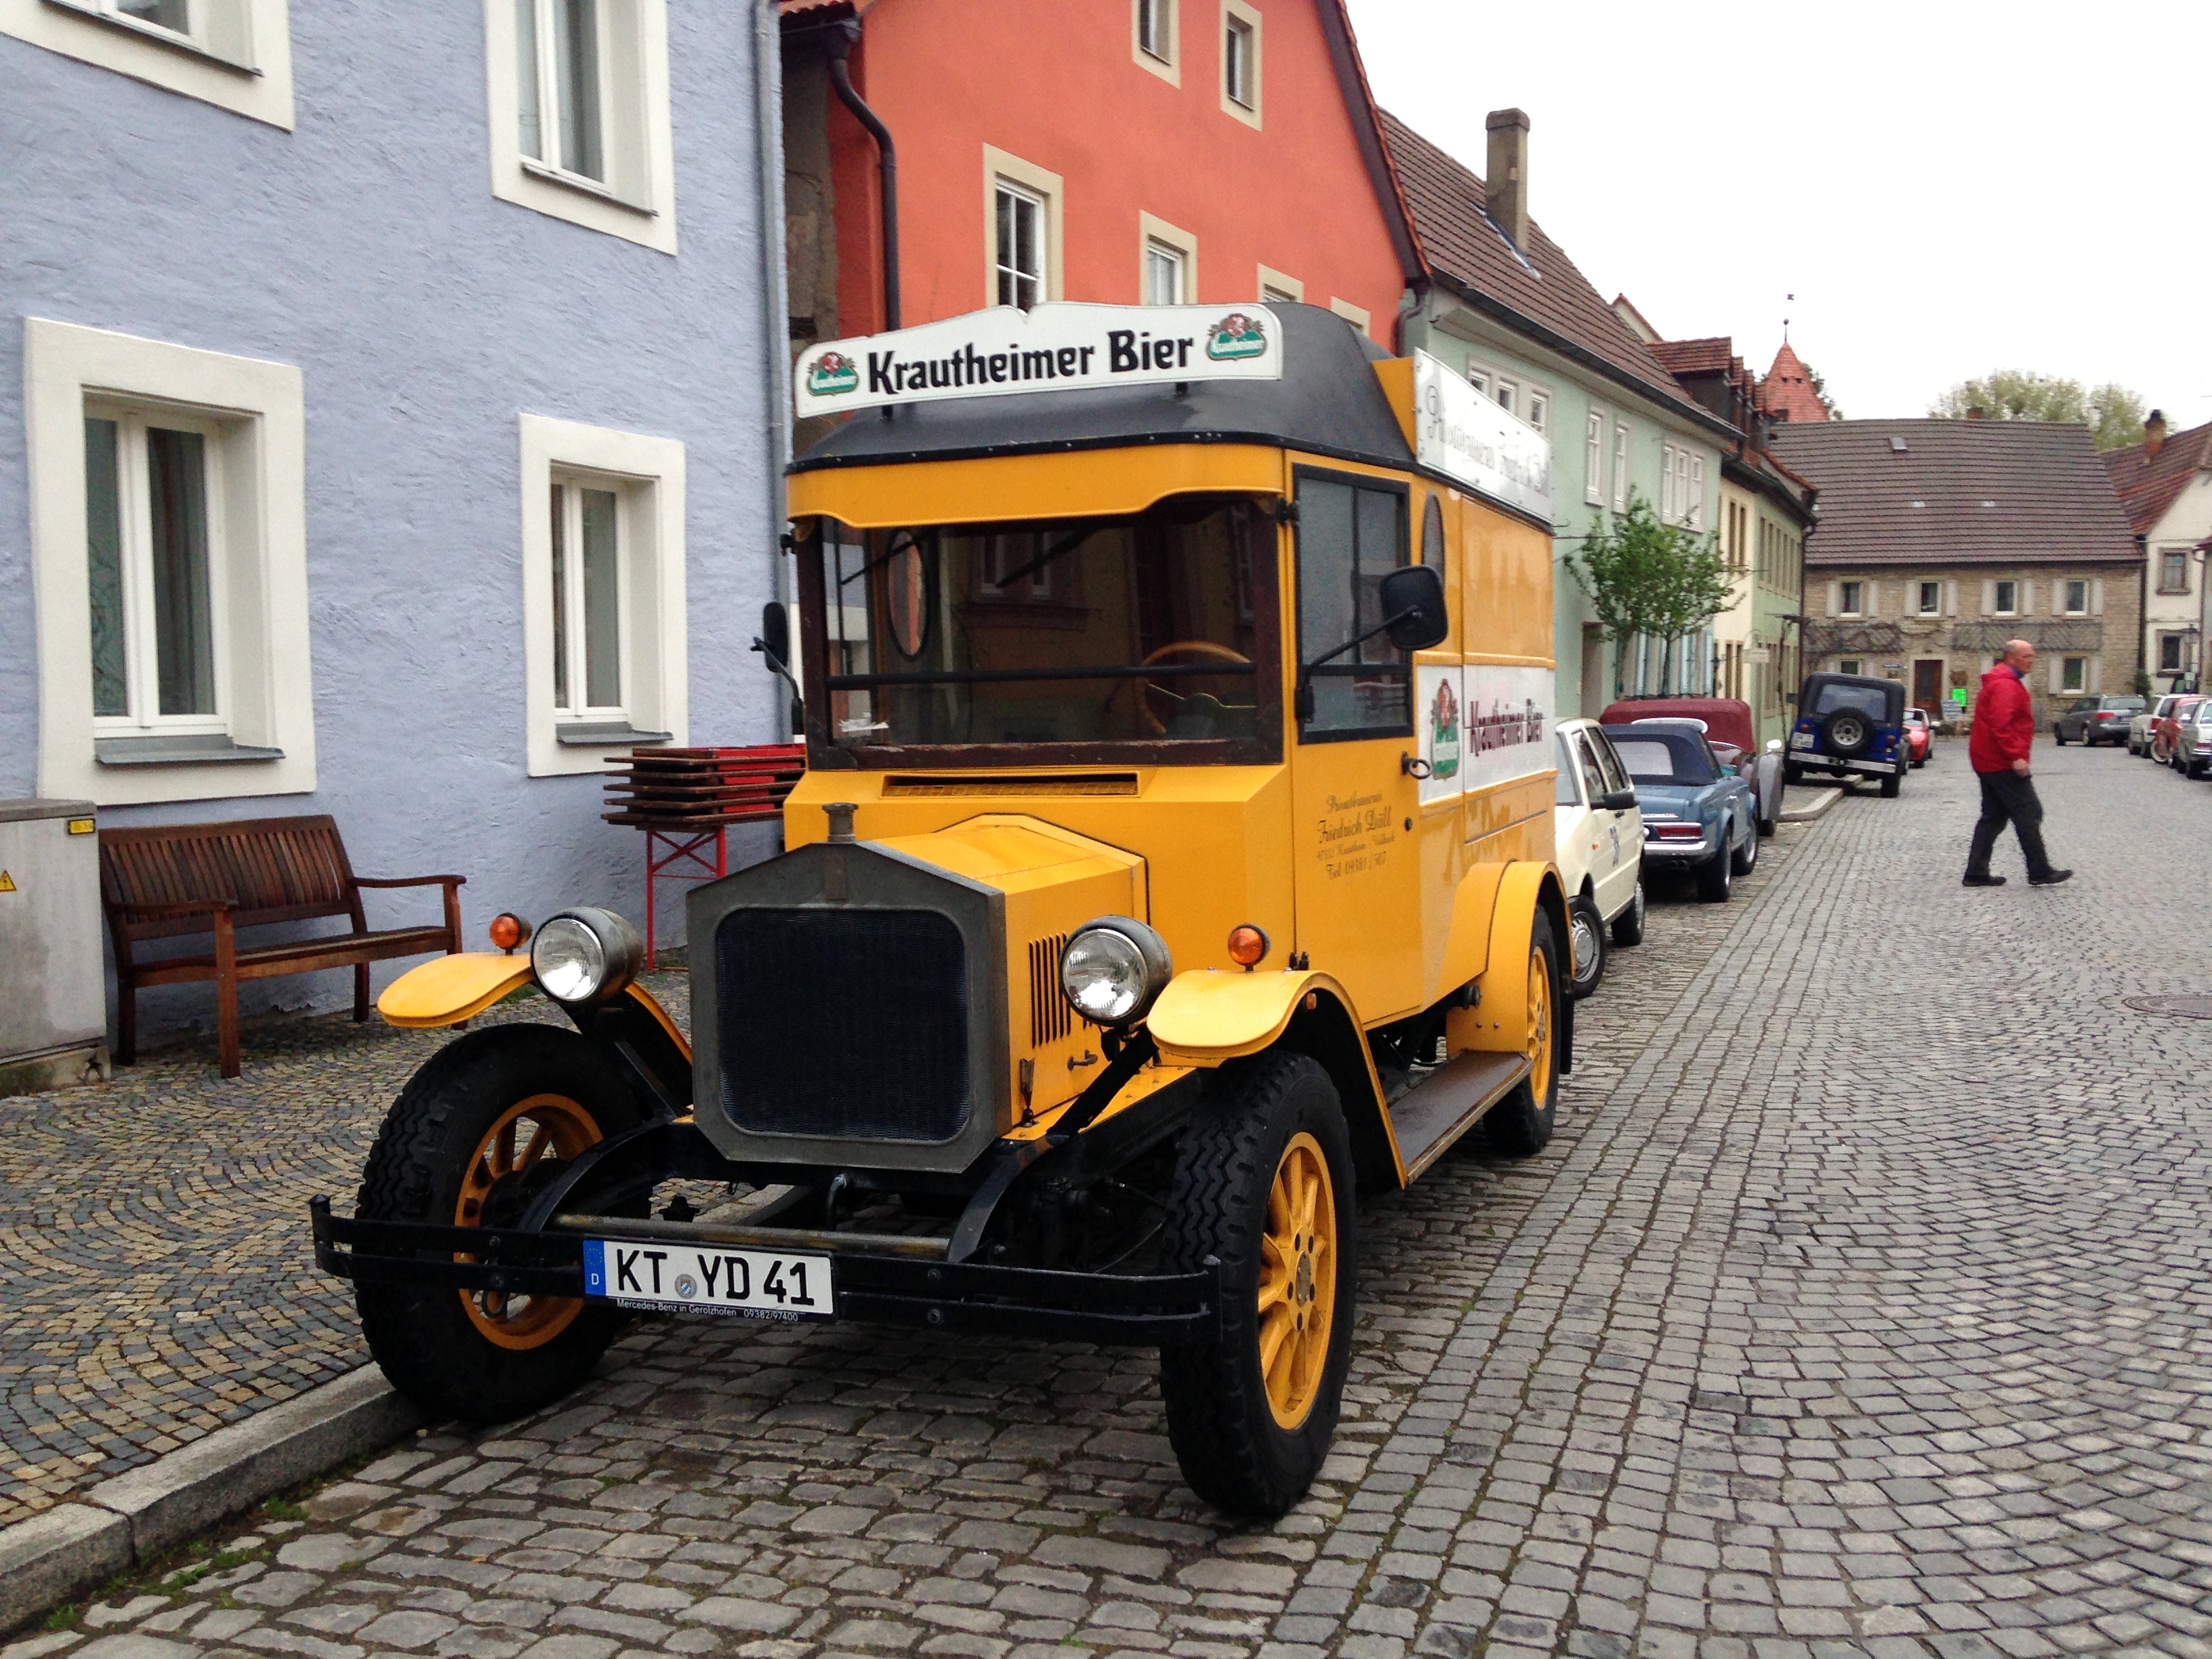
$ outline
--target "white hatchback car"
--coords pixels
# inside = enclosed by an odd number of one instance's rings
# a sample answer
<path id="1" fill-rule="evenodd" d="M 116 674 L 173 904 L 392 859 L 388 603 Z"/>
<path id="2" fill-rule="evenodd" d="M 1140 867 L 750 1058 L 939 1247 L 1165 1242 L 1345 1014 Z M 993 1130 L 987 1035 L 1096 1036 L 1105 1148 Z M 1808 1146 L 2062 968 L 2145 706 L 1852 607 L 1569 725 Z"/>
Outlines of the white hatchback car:
<path id="1" fill-rule="evenodd" d="M 1568 892 L 1573 971 L 1567 994 L 1579 999 L 1595 991 L 1602 975 L 1609 944 L 1629 947 L 1641 944 L 1646 903 L 1641 879 L 1642 822 L 1634 787 L 1604 732 L 1593 720 L 1570 720 L 1556 728 L 1558 777 L 1555 799 L 1555 858 Z"/>

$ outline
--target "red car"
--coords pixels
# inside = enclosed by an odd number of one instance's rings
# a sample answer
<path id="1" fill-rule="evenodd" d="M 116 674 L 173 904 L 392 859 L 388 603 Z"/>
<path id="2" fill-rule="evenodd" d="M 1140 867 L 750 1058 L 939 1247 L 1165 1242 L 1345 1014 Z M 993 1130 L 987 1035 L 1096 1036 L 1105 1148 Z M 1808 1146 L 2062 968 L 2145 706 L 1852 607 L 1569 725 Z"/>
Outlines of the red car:
<path id="1" fill-rule="evenodd" d="M 1910 765 L 1916 769 L 1925 766 L 1932 750 L 1932 726 L 1924 709 L 1909 707 L 1905 709 L 1904 718 Z"/>
<path id="2" fill-rule="evenodd" d="M 2201 696 L 2186 696 L 2171 701 L 2163 716 L 2154 724 L 2151 754 L 2153 759 L 2161 764 L 2172 764 L 2181 724 L 2191 719 L 2197 707 L 2206 700 Z"/>

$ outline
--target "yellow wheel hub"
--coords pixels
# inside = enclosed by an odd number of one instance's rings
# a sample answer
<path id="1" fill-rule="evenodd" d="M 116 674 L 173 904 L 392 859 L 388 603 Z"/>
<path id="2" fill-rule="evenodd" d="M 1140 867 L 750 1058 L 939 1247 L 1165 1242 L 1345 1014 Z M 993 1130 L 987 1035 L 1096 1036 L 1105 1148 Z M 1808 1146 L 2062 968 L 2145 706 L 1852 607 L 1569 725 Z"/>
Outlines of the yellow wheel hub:
<path id="1" fill-rule="evenodd" d="M 495 1187 L 504 1179 L 520 1179 L 545 1159 L 572 1160 L 603 1138 L 594 1120 L 574 1099 L 552 1093 L 527 1097 L 507 1109 L 483 1134 L 465 1171 L 454 1214 L 454 1225 L 484 1225 L 484 1206 Z M 584 1305 L 580 1298 L 463 1289 L 459 1292 L 465 1310 L 479 1333 L 500 1347 L 526 1351 L 552 1340 L 576 1318 Z M 460 1254 L 455 1260 L 467 1262 L 476 1258 Z"/>
<path id="2" fill-rule="evenodd" d="M 1300 1132 L 1284 1148 L 1269 1191 L 1258 1298 L 1260 1365 L 1273 1413 L 1282 1428 L 1296 1429 L 1308 1418 L 1326 1369 L 1334 1326 L 1337 1229 L 1333 1187 L 1325 1153 L 1311 1133 Z"/>
<path id="3" fill-rule="evenodd" d="M 1527 1055 L 1530 1065 L 1528 1085 L 1532 1097 L 1540 1110 L 1549 1097 L 1552 1058 L 1551 981 L 1548 960 L 1541 949 L 1532 949 L 1529 961 L 1528 990 Z"/>

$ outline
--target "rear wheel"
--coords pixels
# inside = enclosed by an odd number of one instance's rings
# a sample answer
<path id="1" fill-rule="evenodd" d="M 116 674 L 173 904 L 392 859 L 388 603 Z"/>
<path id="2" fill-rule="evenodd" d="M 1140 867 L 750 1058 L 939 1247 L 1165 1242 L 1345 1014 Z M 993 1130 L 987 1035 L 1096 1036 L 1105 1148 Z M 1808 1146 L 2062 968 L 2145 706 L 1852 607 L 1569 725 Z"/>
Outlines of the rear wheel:
<path id="1" fill-rule="evenodd" d="M 1618 947 L 1632 947 L 1641 944 L 1644 936 L 1646 902 L 1644 888 L 1639 878 L 1629 906 L 1615 917 L 1611 924 L 1612 943 Z"/>
<path id="2" fill-rule="evenodd" d="M 1599 986 L 1606 964 L 1607 948 L 1605 927 L 1594 898 L 1584 895 L 1577 896 L 1569 905 L 1569 926 L 1573 967 L 1566 985 L 1566 994 L 1578 1000 L 1590 995 Z"/>
<path id="3" fill-rule="evenodd" d="M 1800 766 L 1794 764 L 1786 764 L 1784 769 L 1784 780 L 1786 784 L 1794 786 L 1802 783 L 1805 775 L 1804 769 Z"/>
<path id="4" fill-rule="evenodd" d="M 362 1218 L 466 1227 L 512 1225 L 565 1164 L 602 1139 L 634 1127 L 644 1118 L 629 1088 L 595 1047 L 577 1033 L 535 1024 L 495 1027 L 461 1036 L 435 1054 L 411 1079 L 388 1112 L 365 1169 L 356 1210 Z M 505 1420 L 553 1401 L 584 1380 L 617 1330 L 622 1316 L 580 1298 L 369 1282 L 357 1286 L 356 1301 L 369 1350 L 396 1389 L 433 1413 L 480 1422 Z"/>
<path id="5" fill-rule="evenodd" d="M 1218 1071 L 1181 1143 L 1164 1228 L 1162 1271 L 1190 1273 L 1218 1259 L 1224 1301 L 1216 1334 L 1162 1349 L 1160 1375 L 1170 1436 L 1186 1479 L 1202 1498 L 1234 1515 L 1278 1517 L 1304 1495 L 1325 1457 L 1340 1407 L 1356 1303 L 1356 1247 L 1349 1136 L 1338 1094 L 1325 1070 L 1306 1055 L 1278 1050 Z"/>
<path id="6" fill-rule="evenodd" d="M 1528 1022 L 1524 1043 L 1529 1073 L 1482 1121 L 1490 1146 L 1503 1157 L 1531 1157 L 1549 1144 L 1555 1129 L 1557 1074 L 1555 1063 L 1553 1011 L 1557 1005 L 1559 980 L 1550 918 L 1540 909 L 1533 921 L 1527 973 Z"/>
<path id="7" fill-rule="evenodd" d="M 1725 844 L 1697 868 L 1695 872 L 1697 894 L 1700 901 L 1709 902 L 1724 902 L 1730 897 L 1734 863 L 1732 852 Z"/>
<path id="8" fill-rule="evenodd" d="M 1742 844 L 1730 860 L 1733 874 L 1739 876 L 1750 874 L 1756 863 L 1759 850 L 1757 829 L 1755 824 L 1748 828 Z"/>
<path id="9" fill-rule="evenodd" d="M 2057 746 L 2065 746 L 2068 740 L 2063 726 L 2055 723 L 2052 728 L 2053 737 Z"/>
<path id="10" fill-rule="evenodd" d="M 1895 799 L 1899 795 L 1903 779 L 1903 768 L 1880 779 L 1880 794 L 1886 799 Z"/>

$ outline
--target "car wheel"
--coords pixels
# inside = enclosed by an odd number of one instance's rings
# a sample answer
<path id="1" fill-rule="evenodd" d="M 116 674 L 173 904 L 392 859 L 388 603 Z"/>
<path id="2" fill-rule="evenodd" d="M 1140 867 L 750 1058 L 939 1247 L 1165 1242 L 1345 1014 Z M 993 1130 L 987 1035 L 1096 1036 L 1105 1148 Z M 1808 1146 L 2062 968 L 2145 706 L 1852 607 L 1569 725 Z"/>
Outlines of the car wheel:
<path id="1" fill-rule="evenodd" d="M 356 1208 L 360 1218 L 464 1227 L 512 1224 L 562 1164 L 645 1119 L 632 1091 L 599 1048 L 575 1032 L 527 1023 L 465 1034 L 435 1054 L 410 1081 L 387 1113 L 365 1167 Z M 356 1304 L 369 1351 L 395 1389 L 435 1415 L 480 1423 L 506 1420 L 551 1403 L 585 1380 L 625 1317 L 610 1305 L 582 1298 L 369 1282 L 356 1286 Z"/>
<path id="2" fill-rule="evenodd" d="M 1644 885 L 1639 878 L 1634 891 L 1631 904 L 1615 917 L 1610 926 L 1613 945 L 1624 948 L 1638 946 L 1644 940 L 1646 913 L 1646 901 Z"/>
<path id="3" fill-rule="evenodd" d="M 1568 906 L 1568 921 L 1572 969 L 1565 986 L 1567 996 L 1578 1000 L 1587 997 L 1597 989 L 1606 967 L 1606 933 L 1601 915 L 1593 898 L 1579 894 Z"/>
<path id="4" fill-rule="evenodd" d="M 1867 717 L 1855 710 L 1845 709 L 1830 715 L 1823 727 L 1821 746 L 1829 754 L 1847 758 L 1858 756 L 1872 746 L 1875 736 L 1874 728 Z"/>
<path id="5" fill-rule="evenodd" d="M 1729 900 L 1732 890 L 1733 857 L 1731 850 L 1724 845 L 1698 867 L 1696 872 L 1696 890 L 1700 902 L 1720 902 Z"/>
<path id="6" fill-rule="evenodd" d="M 1163 1348 L 1159 1370 L 1170 1437 L 1186 1479 L 1202 1498 L 1234 1515 L 1277 1518 L 1304 1497 L 1324 1460 L 1340 1411 L 1354 1323 L 1357 1285 L 1353 1173 L 1344 1111 L 1330 1077 L 1310 1056 L 1279 1050 L 1218 1071 L 1181 1142 L 1164 1226 L 1161 1271 L 1189 1274 L 1218 1260 L 1223 1306 L 1203 1337 Z"/>
<path id="7" fill-rule="evenodd" d="M 1883 799 L 1897 799 L 1900 793 L 1904 769 L 1901 768 L 1897 771 L 1880 778 L 1880 793 Z"/>
<path id="8" fill-rule="evenodd" d="M 1528 969 L 1528 1026 L 1527 1055 L 1530 1066 L 1528 1076 L 1484 1119 L 1484 1128 L 1491 1148 L 1504 1158 L 1526 1158 L 1541 1151 L 1552 1139 L 1555 1126 L 1557 1079 L 1553 1010 L 1559 978 L 1549 918 L 1539 910 L 1532 925 Z"/>
<path id="9" fill-rule="evenodd" d="M 1793 764 L 1786 764 L 1784 774 L 1785 785 L 1797 785 L 1802 782 L 1805 776 L 1803 769 L 1800 766 Z"/>
<path id="10" fill-rule="evenodd" d="M 1731 869 L 1734 875 L 1741 876 L 1749 874 L 1756 863 L 1759 854 L 1759 836 L 1755 824 L 1747 832 L 1740 848 L 1731 856 Z"/>
<path id="11" fill-rule="evenodd" d="M 2068 740 L 2063 726 L 2054 723 L 2052 729 L 2054 739 L 2058 746 L 2064 746 Z"/>

